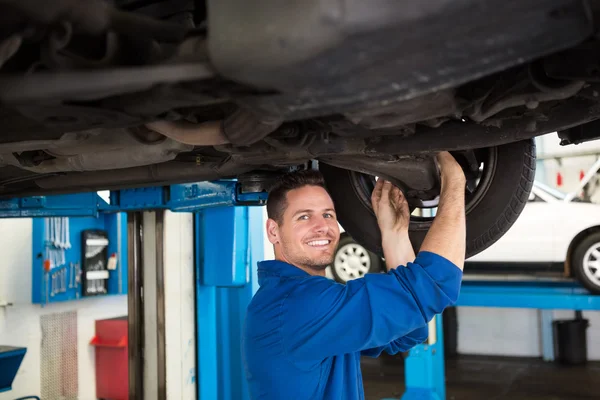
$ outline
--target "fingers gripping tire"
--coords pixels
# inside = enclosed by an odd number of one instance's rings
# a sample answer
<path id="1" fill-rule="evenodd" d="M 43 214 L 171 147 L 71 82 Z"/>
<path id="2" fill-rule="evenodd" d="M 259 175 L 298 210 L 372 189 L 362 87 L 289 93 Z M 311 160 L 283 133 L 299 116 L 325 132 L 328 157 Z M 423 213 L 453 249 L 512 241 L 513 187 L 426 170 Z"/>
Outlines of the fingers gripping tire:
<path id="1" fill-rule="evenodd" d="M 535 172 L 535 140 L 531 139 L 485 149 L 486 159 L 484 166 L 485 176 L 481 179 L 474 196 L 468 196 L 466 203 L 467 258 L 479 253 L 497 241 L 514 223 L 524 208 L 533 184 Z M 322 172 L 335 205 L 339 221 L 346 231 L 358 242 L 374 253 L 383 256 L 381 245 L 381 236 L 374 212 L 370 204 L 370 193 L 366 193 L 362 185 L 357 184 L 357 176 L 364 175 L 356 172 L 321 163 L 319 168 Z M 431 225 L 431 219 L 424 220 L 411 217 L 409 233 L 415 253 L 419 249 Z"/>
<path id="2" fill-rule="evenodd" d="M 600 232 L 594 232 L 581 241 L 574 250 L 571 261 L 575 276 L 582 285 L 591 292 L 595 294 L 600 294 Z"/>

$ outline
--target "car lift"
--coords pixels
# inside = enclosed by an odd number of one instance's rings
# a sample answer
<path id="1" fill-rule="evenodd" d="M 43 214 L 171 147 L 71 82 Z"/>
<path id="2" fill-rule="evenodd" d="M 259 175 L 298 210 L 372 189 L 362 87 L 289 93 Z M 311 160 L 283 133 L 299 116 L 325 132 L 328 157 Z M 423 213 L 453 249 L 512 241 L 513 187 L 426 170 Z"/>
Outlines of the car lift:
<path id="1" fill-rule="evenodd" d="M 523 277 L 512 279 L 508 276 L 492 278 L 488 276 L 479 278 L 465 274 L 459 297 L 455 306 L 460 307 L 530 308 L 541 310 L 543 360 L 554 361 L 554 351 L 552 321 L 552 310 L 600 311 L 600 296 L 591 294 L 574 280 L 558 279 L 539 279 L 531 277 L 525 281 Z M 423 399 L 428 400 L 446 400 L 442 316 L 435 316 L 435 330 L 430 328 L 430 336 L 427 342 L 411 349 L 405 363 L 405 381 L 406 391 L 401 400 Z"/>
<path id="2" fill-rule="evenodd" d="M 266 204 L 266 193 L 243 193 L 237 181 L 217 181 L 180 185 L 113 191 L 108 204 L 95 193 L 30 197 L 0 201 L 0 218 L 67 216 L 96 216 L 104 212 L 128 212 L 128 284 L 129 398 L 166 398 L 165 344 L 164 275 L 164 213 L 168 211 L 194 213 L 195 289 L 195 320 L 196 357 L 187 382 L 195 383 L 197 399 L 248 399 L 239 340 L 245 308 L 257 288 L 255 263 L 262 257 L 262 209 L 253 206 Z M 600 296 L 593 296 L 573 282 L 520 281 L 516 282 L 465 279 L 456 306 L 512 307 L 541 309 L 600 310 Z M 411 349 L 405 361 L 405 393 L 402 400 L 422 399 L 441 400 L 446 399 L 442 316 L 438 315 L 430 323 L 430 335 L 426 342 Z M 544 359 L 553 360 L 551 313 L 543 314 Z M 150 306 L 155 307 L 156 320 L 150 322 L 143 316 Z M 149 344 L 146 331 L 157 331 Z M 156 377 L 156 380 L 143 379 L 148 376 Z"/>
<path id="3" fill-rule="evenodd" d="M 257 288 L 255 265 L 263 256 L 262 209 L 254 206 L 265 205 L 267 193 L 261 192 L 245 193 L 237 181 L 221 180 L 217 181 L 112 191 L 109 204 L 95 192 L 63 195 L 39 196 L 0 200 L 0 218 L 73 217 L 97 217 L 102 213 L 127 212 L 128 238 L 127 252 L 128 268 L 127 284 L 128 316 L 129 399 L 166 399 L 169 385 L 172 398 L 196 397 L 200 399 L 247 399 L 248 395 L 242 367 L 240 342 L 242 321 L 247 305 Z M 178 376 L 183 382 L 168 382 L 167 375 L 166 329 L 168 317 L 165 307 L 165 298 L 180 296 L 180 286 L 190 290 L 184 293 L 194 299 L 191 307 L 172 318 L 177 325 L 176 331 L 184 330 L 180 325 L 186 324 L 191 336 L 185 339 L 188 349 L 197 353 L 185 352 L 187 376 Z M 195 267 L 188 276 L 171 279 L 170 288 L 165 288 L 167 280 L 177 271 L 177 265 L 164 266 L 165 253 L 169 251 L 167 241 L 190 238 Z M 165 237 L 165 216 L 167 212 L 191 213 L 189 228 L 177 238 Z M 11 367 L 14 371 L 4 390 L 9 390 L 26 350 L 7 348 L 5 354 L 14 355 Z M 175 363 L 184 365 L 185 361 L 177 359 Z M 180 317 L 185 314 L 190 321 Z"/>

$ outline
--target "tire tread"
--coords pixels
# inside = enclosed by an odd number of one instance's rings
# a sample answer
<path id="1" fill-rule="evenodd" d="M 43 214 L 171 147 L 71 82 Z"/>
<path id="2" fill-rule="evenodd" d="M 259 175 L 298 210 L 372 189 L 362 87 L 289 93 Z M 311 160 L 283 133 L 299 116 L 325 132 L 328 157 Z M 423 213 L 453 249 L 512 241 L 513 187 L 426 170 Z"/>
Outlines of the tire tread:
<path id="1" fill-rule="evenodd" d="M 534 181 L 535 173 L 535 146 L 534 142 L 530 142 L 527 146 L 524 153 L 524 165 L 519 184 L 521 190 L 517 190 L 511 202 L 509 202 L 496 221 L 487 232 L 472 240 L 469 252 L 479 253 L 483 247 L 487 248 L 499 239 L 498 233 L 491 234 L 493 231 L 504 232 L 509 229 L 519 216 L 526 204 Z M 500 225 L 504 218 L 508 227 Z M 518 204 L 513 205 L 514 201 Z"/>

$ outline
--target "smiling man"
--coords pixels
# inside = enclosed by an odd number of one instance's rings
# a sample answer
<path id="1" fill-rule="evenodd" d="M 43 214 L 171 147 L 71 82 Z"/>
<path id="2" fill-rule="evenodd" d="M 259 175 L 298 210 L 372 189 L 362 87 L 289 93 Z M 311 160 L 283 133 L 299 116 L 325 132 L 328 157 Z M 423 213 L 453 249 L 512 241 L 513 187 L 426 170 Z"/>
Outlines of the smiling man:
<path id="1" fill-rule="evenodd" d="M 275 260 L 263 261 L 258 264 L 259 289 L 249 305 L 243 335 L 243 352 L 251 399 L 341 399 L 345 400 L 364 399 L 360 365 L 361 355 L 376 357 L 384 351 L 391 354 L 405 351 L 428 338 L 427 324 L 435 315 L 454 303 L 458 297 L 464 264 L 466 235 L 464 201 L 465 175 L 450 153 L 442 152 L 437 158 L 441 173 L 441 193 L 437 215 L 417 255 L 413 251 L 408 235 L 409 208 L 400 190 L 388 182 L 378 180 L 371 199 L 382 237 L 382 244 L 388 272 L 384 274 L 371 274 L 343 285 L 325 278 L 325 269 L 332 262 L 340 234 L 334 206 L 318 171 L 303 171 L 284 176 L 270 192 L 267 206 L 268 220 L 266 226 L 268 238 L 274 247 Z"/>

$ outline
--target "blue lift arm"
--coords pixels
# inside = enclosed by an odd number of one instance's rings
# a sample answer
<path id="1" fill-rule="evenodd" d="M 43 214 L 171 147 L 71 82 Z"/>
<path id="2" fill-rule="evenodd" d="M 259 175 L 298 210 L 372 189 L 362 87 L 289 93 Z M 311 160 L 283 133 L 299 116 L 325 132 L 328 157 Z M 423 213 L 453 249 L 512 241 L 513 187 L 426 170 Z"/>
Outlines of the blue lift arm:
<path id="1" fill-rule="evenodd" d="M 560 280 L 551 281 L 547 280 L 512 281 L 464 280 L 456 306 L 461 307 L 529 308 L 543 310 L 542 316 L 544 321 L 543 332 L 544 360 L 553 360 L 551 327 L 552 319 L 548 312 L 555 309 L 576 310 L 600 310 L 600 296 L 592 294 L 574 281 Z M 406 390 L 401 400 L 423 399 L 430 400 L 442 400 L 446 399 L 442 317 L 438 315 L 434 324 L 430 324 L 430 337 L 426 343 L 414 347 L 405 361 L 405 382 Z"/>
<path id="2" fill-rule="evenodd" d="M 499 307 L 506 308 L 527 308 L 551 310 L 556 309 L 579 310 L 600 310 L 600 296 L 594 295 L 575 282 L 571 281 L 520 281 L 516 282 L 496 281 L 467 281 L 463 282 L 459 298 L 456 305 L 457 306 Z"/>
<path id="3" fill-rule="evenodd" d="M 262 192 L 243 193 L 238 181 L 220 180 L 176 185 L 119 190 L 111 192 L 109 204 L 95 192 L 61 195 L 37 196 L 0 200 L 0 218 L 59 217 L 69 217 L 86 216 L 97 217 L 100 212 L 121 212 L 165 209 L 177 212 L 195 212 L 209 207 L 232 206 L 242 206 L 265 205 L 268 193 Z"/>

